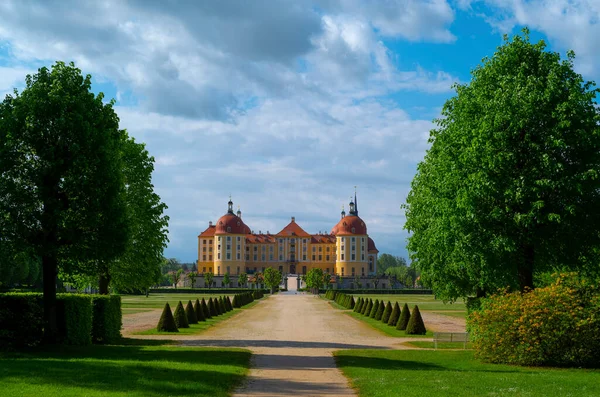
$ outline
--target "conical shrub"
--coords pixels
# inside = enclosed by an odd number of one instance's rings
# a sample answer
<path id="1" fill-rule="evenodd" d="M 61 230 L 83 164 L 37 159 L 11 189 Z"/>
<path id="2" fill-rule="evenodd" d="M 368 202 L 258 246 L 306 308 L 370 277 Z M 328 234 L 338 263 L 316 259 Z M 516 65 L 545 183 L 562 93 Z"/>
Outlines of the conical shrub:
<path id="1" fill-rule="evenodd" d="M 238 299 L 238 295 L 236 294 L 233 299 L 232 306 L 235 308 L 239 308 L 240 306 Z"/>
<path id="2" fill-rule="evenodd" d="M 387 324 L 391 315 L 392 310 L 392 306 L 390 301 L 388 301 L 388 302 L 383 313 L 381 320 L 383 323 Z"/>
<path id="3" fill-rule="evenodd" d="M 358 298 L 358 299 L 354 308 L 353 311 L 359 313 L 362 307 L 363 298 Z"/>
<path id="4" fill-rule="evenodd" d="M 381 321 L 383 314 L 385 310 L 385 305 L 383 301 L 384 300 L 380 301 L 378 310 L 377 311 L 375 316 L 375 320 L 380 321 Z"/>
<path id="5" fill-rule="evenodd" d="M 201 301 L 201 306 L 205 319 L 210 319 L 211 317 L 210 311 L 209 307 L 203 297 Z"/>
<path id="6" fill-rule="evenodd" d="M 197 298 L 194 304 L 194 311 L 195 311 L 198 322 L 205 322 L 206 320 L 200 301 Z"/>
<path id="7" fill-rule="evenodd" d="M 219 308 L 222 315 L 228 311 L 226 310 L 223 297 L 219 297 L 218 304 L 219 302 Z"/>
<path id="8" fill-rule="evenodd" d="M 352 296 L 350 299 L 350 307 L 348 308 L 353 309 L 354 309 L 356 303 L 355 302 L 354 298 Z"/>
<path id="9" fill-rule="evenodd" d="M 400 308 L 398 302 L 395 302 L 392 312 L 390 316 L 387 324 L 395 327 L 397 323 L 400 316 Z"/>
<path id="10" fill-rule="evenodd" d="M 157 326 L 157 331 L 162 332 L 178 332 L 178 329 L 174 319 L 173 314 L 169 305 L 168 302 L 165 305 Z"/>
<path id="11" fill-rule="evenodd" d="M 375 318 L 376 315 L 378 310 L 379 310 L 379 301 L 380 300 L 376 299 L 370 312 L 369 315 L 370 318 Z"/>
<path id="12" fill-rule="evenodd" d="M 409 321 L 411 315 L 407 304 L 405 303 L 402 309 L 398 322 L 396 326 L 396 329 L 401 330 L 405 330 Z"/>
<path id="13" fill-rule="evenodd" d="M 197 324 L 198 320 L 192 304 L 191 300 L 189 300 L 188 303 L 185 308 L 185 311 L 188 322 L 188 324 Z"/>
<path id="14" fill-rule="evenodd" d="M 175 324 L 176 324 L 178 328 L 189 328 L 189 324 L 187 320 L 187 316 L 184 308 L 181 301 L 179 301 L 174 314 Z"/>
<path id="15" fill-rule="evenodd" d="M 232 311 L 233 310 L 233 306 L 229 296 L 227 296 L 226 299 L 226 306 L 227 304 L 228 311 Z"/>
<path id="16" fill-rule="evenodd" d="M 368 316 L 369 316 L 370 312 L 372 309 L 373 303 L 372 299 L 369 299 L 362 313 L 363 315 Z"/>
<path id="17" fill-rule="evenodd" d="M 214 317 L 218 316 L 218 314 L 215 303 L 212 297 L 208 299 L 208 304 L 210 315 L 210 317 Z"/>
<path id="18" fill-rule="evenodd" d="M 416 304 L 411 315 L 408 323 L 406 327 L 406 334 L 419 335 L 426 335 L 426 329 L 418 307 Z"/>

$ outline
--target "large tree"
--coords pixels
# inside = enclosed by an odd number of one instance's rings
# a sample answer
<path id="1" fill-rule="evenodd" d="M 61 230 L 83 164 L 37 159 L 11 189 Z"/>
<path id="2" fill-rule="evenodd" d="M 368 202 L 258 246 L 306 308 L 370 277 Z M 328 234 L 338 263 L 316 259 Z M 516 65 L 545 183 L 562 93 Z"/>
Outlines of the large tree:
<path id="1" fill-rule="evenodd" d="M 41 259 L 43 276 L 45 332 L 46 340 L 52 343 L 56 335 L 56 280 L 59 266 L 68 273 L 75 269 L 84 272 L 101 262 L 113 260 L 124 252 L 127 245 L 129 233 L 126 214 L 125 195 L 120 147 L 121 141 L 117 115 L 113 109 L 113 102 L 104 103 L 102 94 L 94 95 L 91 91 L 91 76 L 85 76 L 72 64 L 57 63 L 50 69 L 42 68 L 35 74 L 26 76 L 26 87 L 20 94 L 15 90 L 14 95 L 8 95 L 0 105 L 0 236 L 18 251 L 31 252 Z"/>
<path id="2" fill-rule="evenodd" d="M 168 241 L 168 216 L 163 214 L 167 207 L 154 191 L 152 181 L 152 173 L 154 169 L 154 159 L 145 148 L 144 144 L 135 142 L 133 138 L 129 137 L 126 131 L 121 131 L 121 152 L 123 165 L 122 169 L 125 185 L 125 200 L 127 208 L 127 223 L 130 230 L 131 236 L 123 254 L 111 261 L 103 262 L 98 270 L 100 294 L 107 294 L 109 284 L 120 291 L 143 290 L 155 284 L 160 280 L 163 261 L 163 251 Z"/>
<path id="3" fill-rule="evenodd" d="M 276 287 L 277 287 L 281 284 L 282 278 L 282 273 L 278 270 L 269 267 L 269 268 L 265 269 L 264 274 L 264 281 L 266 285 L 270 288 L 272 294 L 273 293 L 274 293 Z"/>
<path id="4" fill-rule="evenodd" d="M 455 85 L 456 95 L 447 101 L 430 135 L 431 147 L 420 164 L 405 206 L 407 220 L 405 226 L 411 233 L 407 247 L 421 272 L 423 281 L 434 288 L 439 297 L 451 299 L 476 293 L 480 295 L 502 286 L 522 290 L 533 287 L 534 274 L 548 270 L 568 268 L 584 271 L 598 271 L 596 252 L 600 242 L 598 226 L 600 219 L 600 148 L 599 112 L 594 101 L 597 93 L 593 83 L 584 81 L 573 69 L 574 54 L 570 51 L 562 61 L 559 54 L 547 51 L 544 42 L 531 43 L 526 29 L 523 36 L 507 37 L 495 54 L 473 70 L 471 83 Z"/>

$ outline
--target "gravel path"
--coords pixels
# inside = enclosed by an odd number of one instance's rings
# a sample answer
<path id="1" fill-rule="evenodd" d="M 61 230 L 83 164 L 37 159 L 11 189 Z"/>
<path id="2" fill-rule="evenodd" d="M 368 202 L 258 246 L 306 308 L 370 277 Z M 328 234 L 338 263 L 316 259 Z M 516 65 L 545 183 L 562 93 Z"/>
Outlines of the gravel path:
<path id="1" fill-rule="evenodd" d="M 347 380 L 336 366 L 332 355 L 333 351 L 343 349 L 408 349 L 403 343 L 414 338 L 391 338 L 377 331 L 368 325 L 331 307 L 328 302 L 315 296 L 300 294 L 278 294 L 263 300 L 250 310 L 246 310 L 198 335 L 158 336 L 147 336 L 154 339 L 176 339 L 186 346 L 239 347 L 251 350 L 253 354 L 250 374 L 245 383 L 233 396 L 356 396 L 355 392 L 349 386 Z M 160 309 L 155 311 L 130 315 L 124 318 L 125 334 L 154 326 L 160 315 Z M 432 329 L 459 330 L 461 319 L 423 313 L 426 324 L 431 323 Z"/>

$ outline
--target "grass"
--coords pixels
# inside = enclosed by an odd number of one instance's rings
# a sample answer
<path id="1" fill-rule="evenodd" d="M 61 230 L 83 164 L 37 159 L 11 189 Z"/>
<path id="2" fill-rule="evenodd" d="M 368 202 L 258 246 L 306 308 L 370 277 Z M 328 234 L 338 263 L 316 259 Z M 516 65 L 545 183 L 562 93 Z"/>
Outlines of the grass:
<path id="1" fill-rule="evenodd" d="M 583 397 L 600 395 L 600 370 L 534 368 L 480 363 L 474 359 L 472 351 L 429 351 L 407 350 L 386 351 L 378 350 L 343 350 L 334 353 L 337 365 L 348 378 L 361 397 L 392 396 L 399 395 L 404 397 L 423 396 L 433 397 L 440 396 L 556 396 L 572 396 Z"/>
<path id="2" fill-rule="evenodd" d="M 459 301 L 452 303 L 445 303 L 442 301 L 435 299 L 434 295 L 429 295 L 409 294 L 403 295 L 399 294 L 395 295 L 369 295 L 357 294 L 352 296 L 354 296 L 355 300 L 360 297 L 372 299 L 374 301 L 377 299 L 381 301 L 383 299 L 386 304 L 389 300 L 393 306 L 396 301 L 402 307 L 406 302 L 412 311 L 415 305 L 419 306 L 420 311 L 429 311 L 444 315 L 465 318 L 466 316 L 466 307 L 463 301 Z"/>
<path id="3" fill-rule="evenodd" d="M 223 314 L 219 316 L 208 319 L 204 322 L 201 322 L 197 324 L 190 324 L 190 328 L 180 328 L 178 333 L 166 332 L 160 332 L 156 330 L 156 327 L 146 330 L 133 333 L 136 335 L 181 335 L 198 334 L 211 327 L 237 314 L 242 310 L 245 310 L 251 308 L 261 300 L 256 300 L 250 303 L 241 308 L 234 308 L 234 310 Z"/>
<path id="4" fill-rule="evenodd" d="M 437 342 L 437 349 L 464 349 L 465 346 L 463 342 Z M 430 341 L 409 341 L 402 344 L 410 347 L 425 348 L 435 348 L 434 342 Z M 472 343 L 467 341 L 466 348 L 468 349 L 472 349 Z"/>
<path id="5" fill-rule="evenodd" d="M 0 383 L 3 396 L 86 397 L 109 396 L 113 397 L 204 396 L 228 396 L 242 381 L 247 374 L 251 355 L 249 351 L 240 349 L 176 347 L 165 345 L 165 341 L 148 341 L 125 339 L 123 344 L 110 346 L 60 346 L 17 353 L 0 353 Z"/>
<path id="6" fill-rule="evenodd" d="M 215 294 L 185 293 L 177 293 L 151 294 L 147 297 L 143 295 L 125 295 L 121 296 L 122 308 L 124 314 L 131 314 L 131 310 L 147 311 L 155 309 L 162 309 L 167 301 L 173 310 L 180 300 L 185 306 L 190 299 L 194 303 L 196 299 L 200 300 L 203 298 L 207 301 L 210 297 L 229 296 L 231 300 L 233 295 L 229 294 L 220 294 L 215 290 Z"/>
<path id="7" fill-rule="evenodd" d="M 374 328 L 384 333 L 393 337 L 404 337 L 425 338 L 429 338 L 433 337 L 433 332 L 428 330 L 425 335 L 409 335 L 404 332 L 406 331 L 397 330 L 395 327 L 387 325 L 382 322 L 352 311 L 347 311 L 345 314 L 349 315 L 355 318 L 368 324 Z"/>

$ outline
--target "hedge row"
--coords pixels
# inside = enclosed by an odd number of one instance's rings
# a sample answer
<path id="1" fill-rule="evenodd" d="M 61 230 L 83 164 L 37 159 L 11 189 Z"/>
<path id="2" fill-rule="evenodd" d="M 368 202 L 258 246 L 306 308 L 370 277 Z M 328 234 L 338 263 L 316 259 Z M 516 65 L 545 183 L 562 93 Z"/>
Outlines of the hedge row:
<path id="1" fill-rule="evenodd" d="M 324 295 L 328 299 L 333 300 L 340 305 L 355 312 L 394 327 L 399 330 L 405 330 L 406 334 L 426 334 L 426 329 L 421 315 L 418 306 L 414 307 L 412 315 L 411 314 L 407 304 L 406 303 L 401 311 L 397 301 L 393 307 L 389 300 L 386 305 L 383 301 L 369 299 L 360 297 L 355 302 L 353 297 L 337 290 L 330 290 Z"/>
<path id="2" fill-rule="evenodd" d="M 377 295 L 386 295 L 421 294 L 429 295 L 433 294 L 433 291 L 429 289 L 334 289 L 336 290 L 328 289 L 320 289 L 318 293 L 325 293 L 328 291 L 335 291 L 344 293 L 349 294 L 358 295 L 362 294 Z"/>
<path id="3" fill-rule="evenodd" d="M 232 310 L 234 306 L 228 296 L 223 296 L 216 298 L 209 298 L 208 301 L 197 299 L 193 305 L 190 299 L 184 309 L 183 303 L 179 301 L 174 313 L 171 311 L 170 304 L 166 303 L 161 316 L 157 325 L 157 331 L 164 332 L 179 332 L 179 328 L 189 328 L 191 324 L 197 324 L 213 317 L 216 317 Z"/>
<path id="4" fill-rule="evenodd" d="M 110 343 L 119 339 L 122 322 L 120 296 L 96 296 L 72 294 L 57 294 L 57 338 L 60 343 L 74 345 L 87 345 L 91 343 Z M 0 347 L 14 348 L 37 345 L 41 343 L 44 329 L 43 312 L 43 295 L 38 293 L 9 293 L 0 295 Z"/>
<path id="5" fill-rule="evenodd" d="M 155 293 L 163 294 L 168 293 L 183 293 L 206 294 L 213 294 L 217 293 L 222 294 L 236 294 L 246 292 L 262 291 L 264 293 L 268 293 L 271 291 L 268 289 L 262 289 L 240 288 L 227 288 L 216 287 L 212 288 L 176 288 L 178 289 L 170 288 L 158 288 L 150 289 L 149 292 L 150 294 Z"/>

